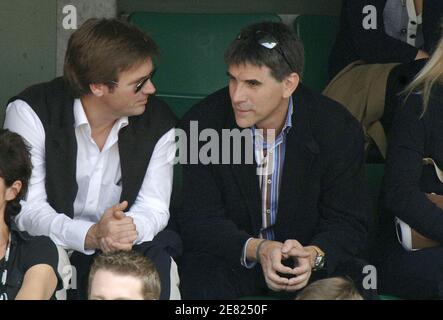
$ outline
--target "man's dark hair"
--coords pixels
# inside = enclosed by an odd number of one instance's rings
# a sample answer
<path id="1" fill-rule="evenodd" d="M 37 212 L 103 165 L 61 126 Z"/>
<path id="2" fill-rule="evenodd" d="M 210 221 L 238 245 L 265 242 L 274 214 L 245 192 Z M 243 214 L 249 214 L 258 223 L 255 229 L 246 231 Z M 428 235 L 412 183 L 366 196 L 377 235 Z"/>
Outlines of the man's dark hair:
<path id="1" fill-rule="evenodd" d="M 147 58 L 152 58 L 158 55 L 158 48 L 153 39 L 134 26 L 126 22 L 115 19 L 103 19 L 91 18 L 84 23 L 81 27 L 72 34 L 69 40 L 64 63 L 64 77 L 72 90 L 75 97 L 80 97 L 91 93 L 89 85 L 93 83 L 102 83 L 113 87 L 112 81 L 118 82 L 118 73 L 131 69 L 144 62 Z"/>
<path id="2" fill-rule="evenodd" d="M 7 202 L 4 218 L 7 225 L 10 226 L 10 217 L 18 214 L 21 209 L 20 201 L 26 194 L 28 188 L 28 184 L 32 171 L 32 166 L 31 159 L 28 147 L 21 136 L 6 129 L 0 129 L 0 176 L 4 181 L 6 187 L 10 187 L 15 181 L 21 181 L 22 185 L 21 189 L 15 199 Z"/>
<path id="3" fill-rule="evenodd" d="M 225 54 L 225 61 L 228 66 L 233 65 L 241 65 L 247 63 L 258 67 L 265 66 L 271 69 L 271 74 L 276 80 L 281 81 L 292 72 L 295 72 L 301 76 L 303 70 L 304 60 L 304 54 L 303 45 L 294 32 L 289 27 L 282 23 L 272 22 L 260 22 L 245 27 L 230 45 Z M 275 39 L 278 43 L 274 48 L 269 48 L 260 44 L 260 39 L 264 35 L 269 35 Z"/>

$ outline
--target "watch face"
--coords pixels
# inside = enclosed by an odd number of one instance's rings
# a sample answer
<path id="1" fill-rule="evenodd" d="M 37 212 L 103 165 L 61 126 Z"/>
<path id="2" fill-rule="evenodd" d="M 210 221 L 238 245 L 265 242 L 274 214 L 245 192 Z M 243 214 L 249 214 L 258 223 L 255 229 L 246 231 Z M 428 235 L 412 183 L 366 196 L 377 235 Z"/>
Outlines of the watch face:
<path id="1" fill-rule="evenodd" d="M 315 259 L 314 268 L 314 270 L 318 270 L 323 268 L 325 263 L 325 257 L 321 255 L 317 255 Z"/>

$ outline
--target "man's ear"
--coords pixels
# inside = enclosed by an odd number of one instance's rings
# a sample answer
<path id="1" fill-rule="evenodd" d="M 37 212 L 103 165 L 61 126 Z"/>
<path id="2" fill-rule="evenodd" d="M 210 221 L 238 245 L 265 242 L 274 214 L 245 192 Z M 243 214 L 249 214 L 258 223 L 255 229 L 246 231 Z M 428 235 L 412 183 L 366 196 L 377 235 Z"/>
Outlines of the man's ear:
<path id="1" fill-rule="evenodd" d="M 283 83 L 284 87 L 283 96 L 284 98 L 288 98 L 291 96 L 298 86 L 300 82 L 300 78 L 298 74 L 298 73 L 293 72 L 284 79 L 283 78 Z"/>
<path id="2" fill-rule="evenodd" d="M 20 180 L 16 180 L 10 187 L 7 187 L 6 191 L 5 200 L 7 201 L 11 201 L 15 199 L 20 192 L 20 191 L 22 187 L 22 183 Z"/>
<path id="3" fill-rule="evenodd" d="M 103 96 L 107 87 L 105 84 L 97 84 L 93 83 L 89 85 L 91 91 L 94 96 L 99 97 Z"/>

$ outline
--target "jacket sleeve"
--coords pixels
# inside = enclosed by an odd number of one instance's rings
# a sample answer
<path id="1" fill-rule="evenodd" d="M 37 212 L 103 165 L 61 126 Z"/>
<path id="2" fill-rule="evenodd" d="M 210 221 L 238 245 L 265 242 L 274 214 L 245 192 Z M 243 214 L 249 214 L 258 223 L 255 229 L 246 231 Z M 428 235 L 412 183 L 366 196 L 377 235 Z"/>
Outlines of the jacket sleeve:
<path id="1" fill-rule="evenodd" d="M 424 46 L 424 50 L 430 54 L 433 53 L 441 37 L 441 20 L 443 16 L 443 1 L 439 0 L 427 0 L 424 2 L 423 13 L 423 26 Z"/>
<path id="2" fill-rule="evenodd" d="M 387 63 L 394 62 L 405 63 L 413 61 L 418 51 L 415 47 L 391 37 L 385 33 L 385 28 L 383 18 L 384 1 L 374 0 L 370 1 L 366 0 L 347 0 L 343 8 L 346 19 L 348 23 L 349 33 L 355 46 L 355 49 L 359 58 L 369 63 Z M 371 21 L 371 26 L 376 26 L 376 28 L 370 28 L 362 22 L 368 19 L 374 8 L 376 11 L 376 22 Z"/>
<path id="3" fill-rule="evenodd" d="M 433 144 L 437 141 L 430 141 L 429 126 L 430 121 L 429 117 L 433 117 L 429 109 L 422 118 L 420 117 L 423 110 L 421 96 L 412 93 L 403 107 L 399 109 L 399 113 L 395 119 L 390 138 L 384 184 L 383 188 L 385 205 L 388 210 L 425 236 L 443 243 L 443 211 L 430 201 L 420 187 L 420 182 L 423 171 L 422 159 L 425 155 L 425 147 L 427 143 Z"/>
<path id="4" fill-rule="evenodd" d="M 370 222 L 374 222 L 371 218 L 371 209 L 367 186 L 362 176 L 362 167 L 364 160 L 364 137 L 359 123 L 349 115 L 343 130 L 339 130 L 337 135 L 332 139 L 338 142 L 329 152 L 330 154 L 322 180 L 319 204 L 320 219 L 317 225 L 316 233 L 310 243 L 319 246 L 326 254 L 328 275 L 333 273 L 340 264 L 352 257 L 360 255 L 367 244 L 367 238 Z"/>

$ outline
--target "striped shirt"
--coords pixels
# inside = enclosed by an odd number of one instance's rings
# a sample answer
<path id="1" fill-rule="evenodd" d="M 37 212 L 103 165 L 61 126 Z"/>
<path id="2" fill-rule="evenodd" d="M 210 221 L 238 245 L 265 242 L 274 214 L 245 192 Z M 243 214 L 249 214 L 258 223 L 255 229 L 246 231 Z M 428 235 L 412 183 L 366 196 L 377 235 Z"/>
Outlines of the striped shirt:
<path id="1" fill-rule="evenodd" d="M 286 136 L 292 126 L 292 122 L 293 104 L 292 97 L 290 97 L 287 115 L 284 127 L 275 140 L 270 137 L 268 132 L 268 139 L 264 139 L 262 131 L 253 126 L 252 131 L 254 142 L 254 150 L 255 160 L 257 164 L 259 177 L 259 183 L 261 194 L 261 208 L 262 226 L 257 237 L 265 239 L 273 240 L 275 237 L 273 228 L 277 219 L 279 193 L 282 177 L 286 147 Z M 241 259 L 242 265 L 248 268 L 252 268 L 256 263 L 251 263 L 246 260 L 246 249 L 248 242 L 253 238 L 249 238 L 244 247 Z"/>

